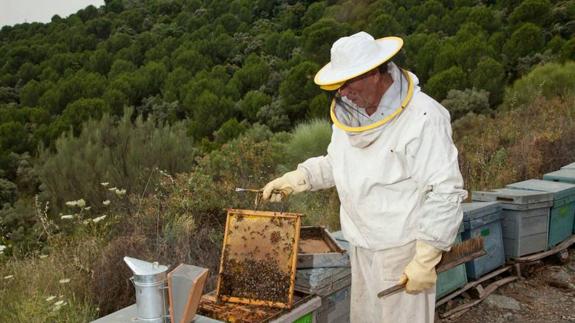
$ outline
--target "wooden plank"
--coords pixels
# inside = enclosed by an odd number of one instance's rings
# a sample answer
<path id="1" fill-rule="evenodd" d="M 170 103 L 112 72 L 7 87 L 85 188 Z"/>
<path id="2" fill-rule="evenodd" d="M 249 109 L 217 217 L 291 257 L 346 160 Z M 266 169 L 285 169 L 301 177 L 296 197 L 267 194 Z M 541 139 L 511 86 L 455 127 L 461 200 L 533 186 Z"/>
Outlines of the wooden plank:
<path id="1" fill-rule="evenodd" d="M 453 315 L 457 314 L 462 311 L 466 311 L 485 300 L 488 296 L 500 287 L 504 285 L 513 281 L 517 280 L 519 278 L 516 276 L 508 276 L 510 277 L 503 278 L 491 284 L 485 288 L 480 298 L 471 302 L 461 305 L 453 309 L 442 314 L 440 314 L 441 318 L 446 318 Z"/>
<path id="2" fill-rule="evenodd" d="M 553 248 L 547 251 L 542 252 L 523 257 L 513 258 L 512 261 L 520 263 L 523 263 L 535 261 L 541 259 L 559 252 L 570 247 L 571 245 L 575 243 L 575 235 L 572 235 L 570 238 L 564 241 Z"/>
<path id="3" fill-rule="evenodd" d="M 446 303 L 453 298 L 470 289 L 475 287 L 483 282 L 511 269 L 513 267 L 510 265 L 508 265 L 492 272 L 475 281 L 469 283 L 452 293 L 447 295 L 439 300 L 436 304 L 436 308 Z"/>

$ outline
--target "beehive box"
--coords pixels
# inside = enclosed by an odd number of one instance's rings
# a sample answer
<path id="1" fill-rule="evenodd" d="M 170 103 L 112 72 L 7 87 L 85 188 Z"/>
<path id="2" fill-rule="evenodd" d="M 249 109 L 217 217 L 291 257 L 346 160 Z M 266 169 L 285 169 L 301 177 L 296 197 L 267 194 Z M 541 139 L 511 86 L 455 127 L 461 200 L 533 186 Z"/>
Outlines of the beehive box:
<path id="1" fill-rule="evenodd" d="M 566 168 L 560 170 L 548 173 L 543 176 L 543 179 L 549 181 L 561 182 L 566 183 L 575 184 L 575 168 Z"/>
<path id="2" fill-rule="evenodd" d="M 309 313 L 313 315 L 314 311 L 321 306 L 321 300 L 316 296 L 298 292 L 294 293 L 294 307 L 290 310 L 271 307 L 263 305 L 244 304 L 221 301 L 217 300 L 215 290 L 213 292 L 203 295 L 200 301 L 198 313 L 206 317 L 217 320 L 220 322 L 241 322 L 250 323 L 269 322 L 284 323 L 296 321 L 300 319 L 305 319 Z"/>
<path id="3" fill-rule="evenodd" d="M 322 306 L 315 311 L 315 323 L 346 323 L 350 321 L 351 286 L 351 272 L 339 271 L 340 277 L 338 280 L 333 281 L 333 284 L 323 285 L 319 291 L 322 295 Z M 349 243 L 343 236 L 342 231 L 336 231 L 338 232 L 330 233 L 330 235 L 342 249 L 348 251 L 349 247 Z M 327 270 L 334 270 L 333 268 Z"/>
<path id="4" fill-rule="evenodd" d="M 550 210 L 548 243 L 547 248 L 551 248 L 565 240 L 571 236 L 573 232 L 573 226 L 575 219 L 575 185 L 566 183 L 554 182 L 537 179 L 533 179 L 507 185 L 507 187 L 551 193 L 553 197 L 553 204 Z"/>
<path id="5" fill-rule="evenodd" d="M 497 201 L 501 203 L 503 219 L 502 218 L 503 236 L 503 240 L 506 259 L 515 258 L 537 252 L 543 251 L 547 248 L 549 216 L 549 210 L 553 203 L 551 194 L 543 192 L 530 191 L 526 190 L 504 188 L 506 189 L 497 189 L 490 191 L 476 191 L 472 192 L 472 199 L 475 201 Z"/>
<path id="6" fill-rule="evenodd" d="M 350 285 L 343 288 L 323 297 L 322 298 L 322 305 L 315 313 L 315 323 L 346 323 L 350 322 L 351 289 Z"/>
<path id="7" fill-rule="evenodd" d="M 479 236 L 483 237 L 484 241 L 484 248 L 486 255 L 470 261 L 465 264 L 468 278 L 473 279 L 477 279 L 505 264 L 505 255 L 503 245 L 502 229 L 501 218 L 502 220 L 501 206 L 499 202 L 473 202 L 462 204 L 464 215 L 463 221 L 464 229 L 461 239 L 466 240 Z"/>
<path id="8" fill-rule="evenodd" d="M 282 308 L 291 308 L 293 301 L 293 297 L 301 214 L 246 210 L 237 210 L 229 209 L 227 218 L 217 288 L 217 296 L 219 300 L 237 303 L 260 305 Z"/>
<path id="9" fill-rule="evenodd" d="M 575 169 L 575 162 L 573 163 L 572 163 L 562 167 L 561 169 Z"/>
<path id="10" fill-rule="evenodd" d="M 298 245 L 298 256 L 297 267 L 298 269 L 335 267 L 350 267 L 349 256 L 345 250 L 340 247 L 325 228 L 320 226 L 310 226 L 308 227 L 302 227 L 300 231 L 300 239 Z"/>
<path id="11" fill-rule="evenodd" d="M 437 275 L 436 291 L 436 295 L 437 299 L 441 298 L 463 286 L 467 283 L 467 279 L 466 270 L 465 264 L 462 264 L 446 271 L 442 272 Z M 461 235 L 464 229 L 463 224 L 459 227 L 459 232 L 456 238 L 455 243 L 461 242 Z"/>

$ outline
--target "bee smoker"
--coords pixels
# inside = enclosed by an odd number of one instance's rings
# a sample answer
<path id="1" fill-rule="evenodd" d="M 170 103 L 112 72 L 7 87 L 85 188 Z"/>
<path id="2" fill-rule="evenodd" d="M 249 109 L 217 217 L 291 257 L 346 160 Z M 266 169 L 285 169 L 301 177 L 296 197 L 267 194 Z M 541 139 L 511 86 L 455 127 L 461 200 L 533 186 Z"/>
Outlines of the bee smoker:
<path id="1" fill-rule="evenodd" d="M 167 288 L 167 266 L 160 265 L 156 262 L 152 263 L 125 256 L 124 260 L 134 274 L 130 279 L 135 287 L 137 314 L 137 320 L 147 323 L 166 323 L 170 322 L 168 297 Z"/>

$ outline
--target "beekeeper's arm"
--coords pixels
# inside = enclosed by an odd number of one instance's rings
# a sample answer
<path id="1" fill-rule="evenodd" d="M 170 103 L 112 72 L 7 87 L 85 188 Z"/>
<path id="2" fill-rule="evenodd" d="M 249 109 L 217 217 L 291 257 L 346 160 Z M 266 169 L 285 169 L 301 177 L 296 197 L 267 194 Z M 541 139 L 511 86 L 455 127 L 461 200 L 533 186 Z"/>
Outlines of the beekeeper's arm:
<path id="1" fill-rule="evenodd" d="M 457 149 L 453 143 L 451 127 L 448 118 L 428 118 L 419 138 L 409 143 L 407 147 L 407 158 L 412 177 L 427 191 L 420 212 L 420 217 L 417 229 L 416 253 L 412 261 L 407 266 L 401 279 L 402 282 L 407 282 L 406 288 L 407 292 L 417 292 L 432 287 L 436 281 L 435 267 L 440 260 L 442 251 L 448 250 L 455 239 L 463 217 L 461 202 L 468 194 L 463 188 L 463 180 L 459 169 Z"/>
<path id="2" fill-rule="evenodd" d="M 328 146 L 328 155 L 310 158 L 298 165 L 297 169 L 287 173 L 280 177 L 275 179 L 267 184 L 263 190 L 263 199 L 266 200 L 268 199 L 273 202 L 281 201 L 282 195 L 285 196 L 311 190 L 312 191 L 329 188 L 335 185 L 333 177 L 331 162 L 329 153 L 330 149 Z"/>

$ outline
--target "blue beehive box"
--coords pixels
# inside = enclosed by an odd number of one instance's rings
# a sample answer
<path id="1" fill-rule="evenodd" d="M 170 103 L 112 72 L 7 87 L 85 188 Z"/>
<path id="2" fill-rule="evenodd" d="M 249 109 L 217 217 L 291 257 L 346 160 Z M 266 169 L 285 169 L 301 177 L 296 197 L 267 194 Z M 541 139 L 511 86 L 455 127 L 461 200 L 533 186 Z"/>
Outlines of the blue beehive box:
<path id="1" fill-rule="evenodd" d="M 501 206 L 500 202 L 471 202 L 471 203 L 462 203 L 464 214 L 463 222 L 464 228 L 462 235 L 463 240 L 467 240 L 478 236 L 482 236 L 484 240 L 484 248 L 487 254 L 466 263 L 466 272 L 469 279 L 477 279 L 505 264 L 505 254 L 503 245 L 502 226 L 501 221 L 502 217 Z"/>
<path id="2" fill-rule="evenodd" d="M 560 170 L 548 173 L 543 176 L 544 181 L 545 180 L 557 182 L 561 182 L 566 183 L 575 184 L 575 168 L 565 168 Z"/>
<path id="3" fill-rule="evenodd" d="M 467 281 L 466 269 L 465 264 L 462 264 L 444 272 L 439 273 L 438 275 L 436 287 L 436 298 L 439 299 L 454 291 L 463 286 L 466 285 Z M 464 231 L 463 223 L 460 227 L 458 235 L 455 241 L 455 243 L 461 242 L 461 233 Z"/>
<path id="4" fill-rule="evenodd" d="M 476 191 L 472 192 L 472 199 L 475 201 L 497 201 L 501 203 L 503 219 L 502 218 L 503 238 L 506 259 L 515 258 L 534 253 L 543 251 L 547 248 L 548 238 L 549 212 L 553 202 L 553 198 L 550 193 L 517 189 L 507 189 L 497 189 L 489 191 Z"/>
<path id="5" fill-rule="evenodd" d="M 511 184 L 507 187 L 552 193 L 553 199 L 553 205 L 550 211 L 549 225 L 548 248 L 555 246 L 571 236 L 573 232 L 575 219 L 575 185 L 566 183 L 554 182 L 536 179 L 532 179 L 525 181 Z"/>

